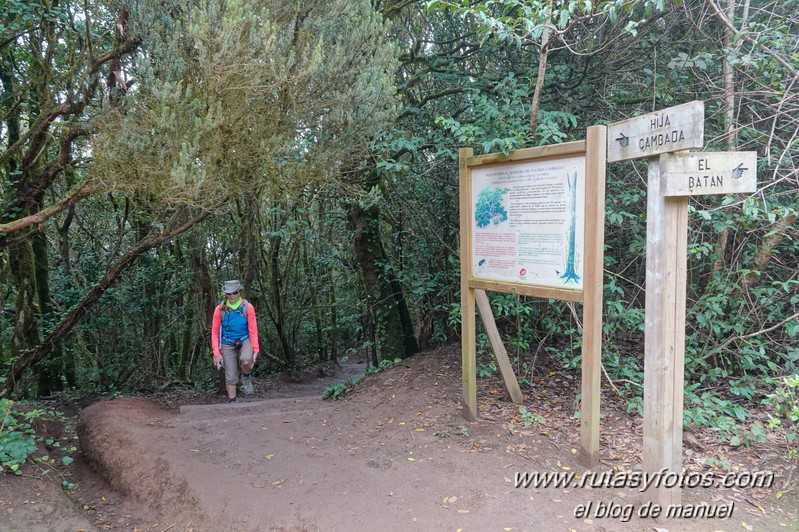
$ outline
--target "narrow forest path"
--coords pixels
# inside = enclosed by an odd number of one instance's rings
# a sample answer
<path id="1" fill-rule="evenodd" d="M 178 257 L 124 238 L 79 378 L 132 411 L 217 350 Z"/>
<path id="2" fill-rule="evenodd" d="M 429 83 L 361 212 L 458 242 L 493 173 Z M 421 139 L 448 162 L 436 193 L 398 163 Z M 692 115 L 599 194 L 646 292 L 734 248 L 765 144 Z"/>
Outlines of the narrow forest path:
<path id="1" fill-rule="evenodd" d="M 217 531 L 293 530 L 402 531 L 406 530 L 625 531 L 653 530 L 655 526 L 671 530 L 741 530 L 741 522 L 758 530 L 785 530 L 778 519 L 771 520 L 739 498 L 733 519 L 690 519 L 658 524 L 650 519 L 593 516 L 575 518 L 575 507 L 593 502 L 595 511 L 599 503 L 640 508 L 644 501 L 635 489 L 514 488 L 515 472 L 582 471 L 575 456 L 573 423 L 551 423 L 547 430 L 523 431 L 508 425 L 485 403 L 480 420 L 468 424 L 460 415 L 460 364 L 458 351 L 447 349 L 413 358 L 366 380 L 357 392 L 340 401 L 323 401 L 318 395 L 287 398 L 253 398 L 239 404 L 186 405 L 173 413 L 144 398 L 123 399 L 92 405 L 82 413 L 81 444 L 115 487 L 161 514 L 153 531 L 168 523 L 172 530 Z M 685 503 L 722 505 L 736 502 L 734 493 L 685 490 Z M 500 393 L 494 388 L 487 390 L 489 397 Z"/>
<path id="2" fill-rule="evenodd" d="M 263 379 L 254 396 L 228 406 L 222 397 L 204 398 L 213 404 L 183 404 L 178 408 L 164 408 L 165 398 L 132 397 L 96 403 L 80 411 L 80 451 L 71 480 L 78 485 L 71 495 L 76 507 L 53 485 L 28 478 L 5 477 L 0 488 L 0 530 L 97 531 L 105 530 L 209 532 L 246 531 L 552 531 L 575 532 L 798 530 L 795 504 L 789 495 L 776 502 L 773 490 L 683 490 L 683 502 L 694 505 L 736 505 L 732 519 L 674 519 L 661 523 L 620 513 L 612 517 L 596 514 L 599 506 L 638 511 L 644 503 L 640 491 L 620 488 L 514 487 L 516 472 L 584 472 L 575 455 L 579 436 L 573 414 L 577 384 L 571 376 L 549 377 L 525 393 L 525 406 L 546 416 L 541 423 L 525 426 L 516 406 L 506 401 L 498 378 L 479 380 L 480 419 L 469 423 L 461 417 L 460 354 L 456 348 L 446 348 L 412 358 L 364 380 L 353 393 L 338 401 L 324 401 L 320 396 L 325 386 L 354 377 L 362 368 L 353 364 L 336 376 L 305 378 L 297 382 L 278 376 Z M 596 472 L 634 469 L 640 445 L 640 420 L 606 404 L 603 411 L 602 462 Z M 763 470 L 761 459 L 773 451 L 760 449 L 741 456 L 741 466 Z M 590 516 L 575 516 L 576 508 L 593 502 Z M 90 466 L 109 482 L 100 480 Z"/>

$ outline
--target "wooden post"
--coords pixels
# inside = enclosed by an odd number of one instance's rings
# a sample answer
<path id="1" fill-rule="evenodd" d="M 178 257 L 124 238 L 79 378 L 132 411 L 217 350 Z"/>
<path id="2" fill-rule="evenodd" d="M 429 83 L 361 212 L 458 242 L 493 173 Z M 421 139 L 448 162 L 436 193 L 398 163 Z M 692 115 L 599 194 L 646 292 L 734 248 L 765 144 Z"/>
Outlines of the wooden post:
<path id="1" fill-rule="evenodd" d="M 474 289 L 469 286 L 472 265 L 471 236 L 471 186 L 470 171 L 466 161 L 473 155 L 473 148 L 460 148 L 459 153 L 459 193 L 460 221 L 460 241 L 462 340 L 462 376 L 464 409 L 462 414 L 468 419 L 475 419 L 477 415 L 476 384 L 476 369 L 475 298 Z"/>
<path id="2" fill-rule="evenodd" d="M 643 469 L 648 474 L 681 473 L 684 370 L 688 195 L 707 193 L 705 186 L 724 192 L 724 187 L 731 186 L 736 190 L 747 189 L 754 181 L 747 175 L 746 184 L 735 184 L 756 166 L 756 160 L 736 157 L 737 166 L 727 166 L 728 157 L 700 154 L 674 153 L 704 146 L 704 102 L 693 101 L 609 125 L 608 162 L 648 157 L 646 275 Z M 644 496 L 663 507 L 680 503 L 680 487 L 666 489 L 657 475 L 651 487 Z"/>
<path id="3" fill-rule="evenodd" d="M 661 193 L 661 168 L 658 158 L 649 158 L 647 204 L 646 287 L 643 464 L 644 472 L 655 473 L 664 470 L 681 474 L 684 373 L 685 324 L 687 249 L 687 227 L 688 197 L 664 197 Z M 680 487 L 670 488 L 652 486 L 646 493 L 647 499 L 665 508 L 672 504 L 680 504 Z"/>
<path id="4" fill-rule="evenodd" d="M 509 361 L 507 353 L 497 328 L 488 297 L 485 291 L 477 289 L 475 292 L 475 297 L 479 312 L 491 345 L 496 358 L 498 367 L 506 388 L 512 400 L 515 404 L 521 404 L 524 400 L 515 374 Z"/>
<path id="5" fill-rule="evenodd" d="M 581 394 L 581 460 L 588 468 L 597 465 L 599 461 L 599 439 L 602 329 L 605 190 L 607 132 L 606 126 L 592 126 L 587 129 L 586 150 L 586 160 L 585 225 L 584 234 L 585 250 L 584 277 L 582 367 Z"/>

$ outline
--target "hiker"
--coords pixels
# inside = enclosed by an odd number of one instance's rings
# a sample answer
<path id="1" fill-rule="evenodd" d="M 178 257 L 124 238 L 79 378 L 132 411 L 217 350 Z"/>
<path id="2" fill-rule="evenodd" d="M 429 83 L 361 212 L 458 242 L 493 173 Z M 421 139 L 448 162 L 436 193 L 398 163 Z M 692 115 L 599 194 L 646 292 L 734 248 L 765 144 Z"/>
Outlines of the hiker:
<path id="1" fill-rule="evenodd" d="M 239 381 L 239 370 L 241 370 L 241 381 L 243 394 L 250 395 L 254 392 L 251 373 L 259 353 L 258 331 L 254 307 L 241 295 L 244 286 L 237 280 L 230 280 L 223 283 L 224 300 L 216 307 L 213 314 L 211 339 L 214 365 L 218 371 L 224 365 L 228 403 L 237 403 L 237 385 Z"/>

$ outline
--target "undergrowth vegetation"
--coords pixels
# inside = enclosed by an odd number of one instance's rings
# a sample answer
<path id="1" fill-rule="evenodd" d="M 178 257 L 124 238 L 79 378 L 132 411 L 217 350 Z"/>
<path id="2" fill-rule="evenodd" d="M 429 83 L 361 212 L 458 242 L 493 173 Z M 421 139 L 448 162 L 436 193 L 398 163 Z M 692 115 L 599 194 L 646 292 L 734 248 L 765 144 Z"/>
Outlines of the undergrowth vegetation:
<path id="1" fill-rule="evenodd" d="M 376 374 L 403 361 L 399 358 L 394 360 L 382 360 L 377 367 L 371 367 L 366 370 L 364 374 L 353 378 L 345 382 L 333 384 L 329 386 L 323 391 L 322 398 L 328 400 L 338 400 L 343 398 L 368 376 Z"/>
<path id="2" fill-rule="evenodd" d="M 66 489 L 73 489 L 74 485 L 61 471 L 75 460 L 71 457 L 77 450 L 74 442 L 63 438 L 61 427 L 66 420 L 64 415 L 55 409 L 18 403 L 5 399 L 0 399 L 0 471 L 19 475 L 23 474 L 23 467 L 27 462 L 49 472 L 55 472 L 62 478 L 62 486 Z M 49 431 L 43 428 L 47 423 L 58 427 L 57 434 L 49 434 Z"/>

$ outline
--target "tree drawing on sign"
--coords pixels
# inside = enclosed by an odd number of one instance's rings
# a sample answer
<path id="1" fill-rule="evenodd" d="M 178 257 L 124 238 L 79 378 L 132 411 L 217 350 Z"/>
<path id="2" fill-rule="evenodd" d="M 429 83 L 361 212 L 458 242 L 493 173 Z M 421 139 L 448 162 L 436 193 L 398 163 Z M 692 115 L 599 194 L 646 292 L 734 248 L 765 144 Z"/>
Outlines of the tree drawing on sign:
<path id="1" fill-rule="evenodd" d="M 575 269 L 576 209 L 577 171 L 571 172 L 571 176 L 568 172 L 566 178 L 568 188 L 570 195 L 569 207 L 570 223 L 568 234 L 568 252 L 565 272 L 560 277 L 566 285 L 570 282 L 579 283 L 580 278 Z"/>
<path id="2" fill-rule="evenodd" d="M 507 220 L 508 216 L 506 209 L 502 206 L 502 199 L 503 195 L 509 192 L 509 188 L 503 188 L 497 187 L 495 188 L 484 188 L 478 195 L 477 202 L 475 208 L 475 219 L 478 227 L 482 228 L 492 224 L 498 224 Z"/>

